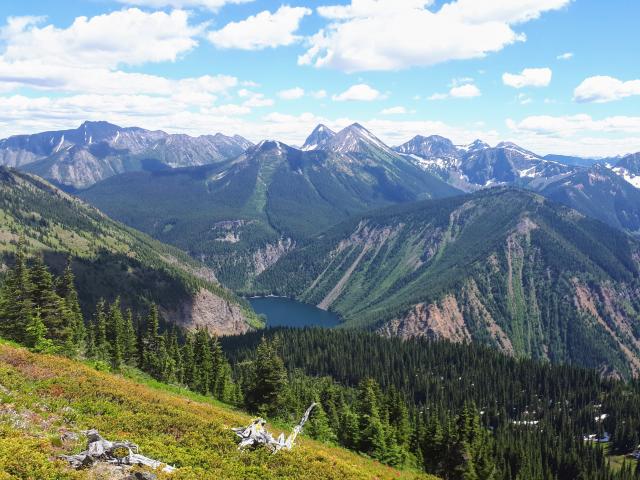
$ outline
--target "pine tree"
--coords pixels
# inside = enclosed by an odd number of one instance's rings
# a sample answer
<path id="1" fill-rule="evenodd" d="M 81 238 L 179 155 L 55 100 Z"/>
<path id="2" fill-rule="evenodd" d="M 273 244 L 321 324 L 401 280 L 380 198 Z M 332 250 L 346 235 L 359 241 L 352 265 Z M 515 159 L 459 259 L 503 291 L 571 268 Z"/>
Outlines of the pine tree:
<path id="1" fill-rule="evenodd" d="M 25 344 L 35 352 L 48 353 L 52 353 L 54 350 L 54 346 L 52 341 L 46 338 L 47 328 L 42 320 L 39 308 L 36 308 L 34 313 L 28 323 L 25 329 Z"/>
<path id="2" fill-rule="evenodd" d="M 143 360 L 142 365 L 143 370 L 147 372 L 155 378 L 162 379 L 163 374 L 165 367 L 164 363 L 166 354 L 166 350 L 163 337 L 159 332 L 159 318 L 156 304 L 152 304 L 147 317 L 147 329 L 142 344 L 142 356 Z"/>
<path id="3" fill-rule="evenodd" d="M 124 327 L 123 336 L 124 348 L 123 353 L 125 364 L 136 367 L 138 358 L 137 336 L 133 322 L 133 314 L 130 308 L 127 308 L 124 320 Z"/>
<path id="4" fill-rule="evenodd" d="M 31 286 L 29 270 L 26 261 L 26 244 L 25 240 L 22 236 L 18 243 L 15 259 L 15 264 L 10 270 L 4 283 L 0 297 L 0 334 L 6 338 L 22 343 L 25 341 L 25 332 L 27 324 L 31 321 L 33 307 L 31 297 Z"/>
<path id="5" fill-rule="evenodd" d="M 246 396 L 246 400 L 248 408 L 253 411 L 270 416 L 275 416 L 282 411 L 287 385 L 287 373 L 283 361 L 277 353 L 274 343 L 268 341 L 263 337 L 259 345 L 256 350 L 256 357 L 253 363 L 252 376 L 250 384 L 247 389 Z"/>
<path id="6" fill-rule="evenodd" d="M 325 442 L 336 442 L 336 436 L 329 424 L 328 418 L 322 405 L 318 399 L 315 400 L 317 404 L 312 411 L 309 422 L 305 428 L 307 434 L 313 438 Z"/>
<path id="7" fill-rule="evenodd" d="M 96 306 L 96 310 L 93 323 L 94 332 L 93 337 L 95 345 L 94 349 L 95 353 L 94 357 L 98 360 L 106 362 L 110 362 L 110 347 L 107 336 L 107 318 L 105 301 L 101 299 Z"/>
<path id="8" fill-rule="evenodd" d="M 81 351 L 86 347 L 85 343 L 87 334 L 75 284 L 75 278 L 71 266 L 71 258 L 69 257 L 64 271 L 58 282 L 58 295 L 64 300 L 68 317 L 67 322 L 71 332 L 70 339 L 70 346 L 76 353 Z"/>
<path id="9" fill-rule="evenodd" d="M 65 344 L 71 336 L 71 329 L 67 322 L 68 318 L 68 313 L 64 302 L 58 295 L 55 290 L 55 286 L 53 277 L 44 263 L 41 256 L 37 256 L 33 261 L 33 265 L 30 270 L 31 294 L 31 299 L 34 305 L 39 309 L 42 320 L 47 329 L 47 336 L 59 345 Z"/>
<path id="10" fill-rule="evenodd" d="M 109 344 L 109 354 L 112 366 L 115 370 L 121 368 L 124 362 L 126 345 L 125 338 L 125 324 L 120 305 L 120 300 L 119 297 L 110 305 L 107 318 L 107 340 Z"/>
<path id="11" fill-rule="evenodd" d="M 359 386 L 358 399 L 358 413 L 360 424 L 360 435 L 359 450 L 377 459 L 382 459 L 385 454 L 386 444 L 385 431 L 384 426 L 380 418 L 380 407 L 377 392 L 378 387 L 376 383 L 373 379 L 364 379 Z"/>

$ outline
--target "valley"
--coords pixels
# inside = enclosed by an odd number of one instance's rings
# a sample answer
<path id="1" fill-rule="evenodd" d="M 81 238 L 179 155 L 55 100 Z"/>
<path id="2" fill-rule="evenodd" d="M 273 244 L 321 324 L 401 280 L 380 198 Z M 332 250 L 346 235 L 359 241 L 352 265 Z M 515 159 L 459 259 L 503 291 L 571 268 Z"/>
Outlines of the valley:
<path id="1" fill-rule="evenodd" d="M 306 431 L 316 440 L 358 452 L 401 471 L 388 474 L 423 479 L 417 471 L 452 479 L 450 472 L 473 468 L 481 478 L 553 478 L 538 473 L 545 469 L 557 478 L 630 480 L 639 426 L 633 412 L 640 403 L 636 382 L 640 374 L 640 287 L 639 192 L 629 179 L 632 161 L 623 168 L 575 159 L 543 158 L 506 141 L 492 147 L 480 141 L 461 147 L 442 137 L 417 137 L 401 147 L 390 148 L 358 123 L 336 132 L 320 124 L 300 149 L 272 139 L 249 145 L 232 158 L 211 157 L 202 164 L 150 166 L 112 173 L 80 189 L 53 178 L 66 192 L 33 174 L 33 167 L 2 168 L 2 248 L 7 289 L 0 296 L 0 306 L 13 320 L 22 318 L 24 310 L 10 308 L 10 299 L 28 295 L 43 323 L 39 336 L 12 326 L 1 334 L 38 352 L 67 354 L 109 371 L 189 395 L 197 394 L 290 425 L 312 401 L 320 404 Z M 58 292 L 63 278 L 77 278 L 78 309 L 87 329 L 55 333 L 55 317 L 34 285 Z M 179 465 L 177 477 L 198 469 L 186 458 L 150 448 Z M 583 434 L 597 436 L 610 431 L 606 454 L 582 441 Z M 235 457 L 226 455 L 206 472 L 228 471 Z M 334 465 L 328 478 L 341 468 L 338 453 L 326 451 Z M 35 283 L 18 288 L 21 267 Z M 39 280 L 43 268 L 51 271 L 49 283 Z M 355 475 L 377 468 L 358 464 Z"/>

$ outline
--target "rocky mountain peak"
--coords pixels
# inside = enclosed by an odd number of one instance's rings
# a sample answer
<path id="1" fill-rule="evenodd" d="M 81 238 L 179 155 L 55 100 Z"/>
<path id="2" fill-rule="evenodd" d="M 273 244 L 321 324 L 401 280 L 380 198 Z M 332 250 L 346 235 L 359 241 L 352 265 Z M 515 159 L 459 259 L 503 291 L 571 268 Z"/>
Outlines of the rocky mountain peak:
<path id="1" fill-rule="evenodd" d="M 330 129 L 322 124 L 318 124 L 314 129 L 310 135 L 306 139 L 302 147 L 302 150 L 311 150 L 322 149 L 331 138 L 335 136 L 335 132 Z"/>

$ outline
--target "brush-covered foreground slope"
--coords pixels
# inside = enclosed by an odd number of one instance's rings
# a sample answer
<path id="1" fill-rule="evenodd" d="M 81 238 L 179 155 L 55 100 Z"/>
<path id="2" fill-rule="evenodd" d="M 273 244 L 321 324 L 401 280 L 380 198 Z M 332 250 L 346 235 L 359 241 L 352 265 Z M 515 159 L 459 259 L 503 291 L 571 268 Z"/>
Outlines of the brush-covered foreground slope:
<path id="1" fill-rule="evenodd" d="M 260 292 L 290 295 L 335 311 L 343 317 L 346 325 L 373 328 L 387 335 L 444 338 L 460 342 L 473 340 L 493 345 L 510 354 L 579 364 L 624 374 L 640 374 L 640 244 L 627 235 L 530 192 L 508 189 L 490 189 L 471 195 L 392 207 L 347 221 L 319 236 L 308 245 L 286 256 L 256 279 L 256 290 Z"/>
<path id="2" fill-rule="evenodd" d="M 64 268 L 67 257 L 71 257 L 80 299 L 86 313 L 90 313 L 101 296 L 111 300 L 120 295 L 124 304 L 139 311 L 147 307 L 149 302 L 156 302 L 167 319 L 189 327 L 201 325 L 216 333 L 235 333 L 247 331 L 250 322 L 255 323 L 257 318 L 250 308 L 218 284 L 212 272 L 176 248 L 166 245 L 110 219 L 92 207 L 70 196 L 43 180 L 31 175 L 0 167 L 0 261 L 10 263 L 20 235 L 26 238 L 29 250 L 44 253 L 45 262 L 58 273 Z"/>
<path id="3" fill-rule="evenodd" d="M 119 468 L 101 469 L 102 477 L 96 469 L 74 471 L 56 459 L 57 455 L 75 453 L 84 449 L 83 430 L 95 428 L 108 439 L 129 440 L 139 445 L 141 453 L 178 467 L 171 475 L 155 472 L 160 479 L 185 480 L 223 479 L 227 480 L 310 479 L 316 480 L 381 479 L 435 479 L 431 476 L 398 471 L 346 451 L 300 437 L 294 450 L 273 455 L 264 449 L 240 452 L 231 427 L 246 425 L 252 420 L 246 415 L 201 397 L 152 382 L 139 383 L 110 374 L 98 372 L 80 363 L 58 357 L 33 354 L 23 349 L 0 343 L 0 478 L 51 480 L 70 479 L 121 478 L 125 475 L 115 475 Z M 71 440 L 70 432 L 78 434 L 78 441 Z"/>
<path id="4" fill-rule="evenodd" d="M 166 242 L 177 246 L 204 260 L 213 267 L 223 284 L 238 289 L 244 288 L 252 277 L 271 265 L 297 243 L 355 214 L 371 208 L 423 198 L 435 198 L 456 194 L 457 190 L 394 154 L 386 154 L 376 157 L 318 151 L 302 151 L 274 141 L 264 141 L 231 162 L 189 169 L 125 174 L 108 179 L 81 193 L 82 197 L 114 218 Z"/>

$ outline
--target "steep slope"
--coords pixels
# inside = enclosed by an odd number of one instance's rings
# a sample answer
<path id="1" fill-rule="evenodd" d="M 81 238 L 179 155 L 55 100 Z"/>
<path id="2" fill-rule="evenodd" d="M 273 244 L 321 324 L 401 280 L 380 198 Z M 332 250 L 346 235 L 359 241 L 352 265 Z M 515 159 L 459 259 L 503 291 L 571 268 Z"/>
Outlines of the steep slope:
<path id="1" fill-rule="evenodd" d="M 245 288 L 252 277 L 265 269 L 296 244 L 354 214 L 375 207 L 422 198 L 436 198 L 457 193 L 455 189 L 407 162 L 390 159 L 384 162 L 364 158 L 357 161 L 351 156 L 316 150 L 305 152 L 275 141 L 263 141 L 233 161 L 196 168 L 126 174 L 106 180 L 81 193 L 82 197 L 111 216 L 166 242 L 176 245 L 212 266 L 222 283 L 237 289 Z"/>
<path id="2" fill-rule="evenodd" d="M 637 188 L 640 188 L 640 151 L 639 153 L 630 154 L 619 159 L 613 168 L 613 171 L 624 178 L 628 182 Z"/>
<path id="3" fill-rule="evenodd" d="M 257 324 L 255 315 L 249 306 L 218 285 L 213 272 L 175 248 L 165 245 L 110 219 L 95 209 L 68 195 L 37 177 L 0 167 L 0 252 L 3 261 L 2 270 L 9 261 L 20 235 L 26 238 L 30 250 L 44 253 L 45 261 L 58 273 L 65 265 L 67 256 L 71 256 L 73 270 L 76 275 L 80 299 L 86 313 L 92 312 L 97 301 L 102 297 L 111 300 L 120 295 L 124 304 L 138 309 L 145 308 L 150 301 L 158 303 L 166 318 L 190 328 L 200 325 L 220 334 L 244 332 L 249 328 L 249 323 Z"/>
<path id="4" fill-rule="evenodd" d="M 171 135 L 161 131 L 151 131 L 135 127 L 124 128 L 105 122 L 86 122 L 76 129 L 46 132 L 30 135 L 18 135 L 0 141 L 0 165 L 23 169 L 70 188 L 84 188 L 110 176 L 129 171 L 149 170 L 209 164 L 235 157 L 244 152 L 252 143 L 239 136 L 229 137 L 221 134 L 192 137 L 185 135 Z"/>
<path id="5" fill-rule="evenodd" d="M 315 127 L 312 133 L 308 136 L 303 145 L 301 149 L 306 151 L 311 150 L 322 149 L 326 144 L 336 133 L 324 125 L 320 124 Z"/>
<path id="6" fill-rule="evenodd" d="M 640 233 L 640 190 L 624 179 L 604 166 L 597 165 L 588 170 L 583 170 L 544 186 L 539 192 L 546 197 L 569 206 L 584 214 L 602 221 L 616 228 L 634 233 Z"/>
<path id="7" fill-rule="evenodd" d="M 308 245 L 291 253 L 257 278 L 256 285 L 259 292 L 294 296 L 304 301 L 334 310 L 343 317 L 346 326 L 374 328 L 385 334 L 405 337 L 418 336 L 487 343 L 511 354 L 579 364 L 625 374 L 640 374 L 640 285 L 638 281 L 640 244 L 624 234 L 529 192 L 507 189 L 488 189 L 472 195 L 391 207 L 347 221 L 319 236 Z"/>
<path id="8" fill-rule="evenodd" d="M 109 478 L 122 480 L 125 476 L 119 466 L 101 466 L 75 471 L 55 459 L 57 455 L 75 453 L 84 445 L 83 429 L 95 428 L 108 439 L 129 440 L 139 445 L 141 453 L 173 465 L 178 469 L 169 476 L 155 472 L 159 477 L 178 480 L 209 479 L 243 480 L 248 479 L 379 479 L 436 479 L 428 475 L 398 471 L 344 450 L 317 442 L 301 436 L 295 449 L 273 455 L 264 449 L 239 452 L 236 438 L 229 428 L 250 423 L 250 417 L 206 398 L 155 383 L 143 384 L 114 375 L 98 372 L 82 364 L 58 357 L 32 354 L 25 350 L 0 343 L 0 478 L 52 480 Z"/>

